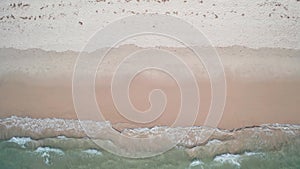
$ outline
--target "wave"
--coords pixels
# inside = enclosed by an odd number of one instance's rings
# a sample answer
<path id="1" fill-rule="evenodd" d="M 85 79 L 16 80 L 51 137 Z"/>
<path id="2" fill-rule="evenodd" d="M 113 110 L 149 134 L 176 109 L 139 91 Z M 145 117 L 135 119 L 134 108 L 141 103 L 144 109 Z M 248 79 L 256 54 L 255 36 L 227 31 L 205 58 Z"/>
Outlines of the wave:
<path id="1" fill-rule="evenodd" d="M 284 145 L 291 144 L 299 144 L 300 136 L 300 125 L 282 124 L 265 124 L 265 125 L 249 127 L 233 130 L 224 130 L 202 126 L 196 127 L 179 127 L 171 128 L 163 126 L 159 127 L 147 128 L 125 129 L 120 134 L 130 137 L 139 138 L 144 138 L 156 136 L 161 136 L 167 132 L 166 142 L 182 137 L 177 136 L 185 135 L 182 140 L 177 140 L 177 148 L 183 149 L 191 159 L 199 159 L 215 157 L 215 160 L 219 162 L 226 162 L 237 163 L 235 156 L 228 154 L 244 154 L 245 156 L 256 155 L 254 152 L 270 151 L 275 150 L 280 150 Z M 0 119 L 0 139 L 5 140 L 7 144 L 16 144 L 22 148 L 35 149 L 41 151 L 46 149 L 39 149 L 39 147 L 47 147 L 56 148 L 62 151 L 77 148 L 82 149 L 88 154 L 101 155 L 101 148 L 94 142 L 109 142 L 110 144 L 117 145 L 118 141 L 129 147 L 127 150 L 131 150 L 132 145 L 121 140 L 115 140 L 111 138 L 108 132 L 112 125 L 108 122 L 83 121 L 82 123 L 91 127 L 100 127 L 99 133 L 99 137 L 91 139 L 88 137 L 78 120 L 52 119 L 35 119 L 12 116 L 11 118 Z M 152 148 L 157 145 L 151 145 Z M 190 165 L 196 165 L 196 163 Z"/>
<path id="2" fill-rule="evenodd" d="M 190 163 L 189 168 L 189 169 L 197 166 L 201 166 L 202 169 L 202 165 L 205 163 L 200 160 L 198 159 L 195 160 L 194 160 Z"/>
<path id="3" fill-rule="evenodd" d="M 214 159 L 215 162 L 218 162 L 222 164 L 227 163 L 229 163 L 237 166 L 240 167 L 240 165 L 239 161 L 240 155 L 232 154 L 222 154 L 224 155 L 216 156 Z"/>
<path id="4" fill-rule="evenodd" d="M 241 168 L 243 163 L 244 162 L 250 159 L 252 159 L 252 160 L 258 157 L 262 157 L 267 156 L 265 153 L 261 152 L 246 152 L 242 154 L 232 154 L 228 153 L 215 156 L 212 160 L 206 161 L 201 160 L 197 158 L 191 161 L 188 168 L 185 169 L 197 169 L 212 168 L 210 167 L 217 168 L 223 168 L 225 164 L 226 165 L 231 167 L 229 168 Z"/>
<path id="5" fill-rule="evenodd" d="M 25 144 L 31 141 L 31 138 L 27 137 L 12 137 L 11 139 L 6 142 L 10 142 L 15 143 L 21 146 L 21 148 L 25 148 Z"/>
<path id="6" fill-rule="evenodd" d="M 92 149 L 86 149 L 88 150 L 83 150 L 82 152 L 92 155 L 102 155 L 102 152 L 98 151 L 100 150 Z"/>
<path id="7" fill-rule="evenodd" d="M 51 165 L 51 160 L 50 162 L 51 154 L 61 155 L 60 156 L 64 155 L 64 152 L 61 150 L 56 148 L 44 147 L 39 147 L 33 152 L 37 153 L 42 155 L 40 156 L 44 159 L 44 163 L 48 165 Z"/>

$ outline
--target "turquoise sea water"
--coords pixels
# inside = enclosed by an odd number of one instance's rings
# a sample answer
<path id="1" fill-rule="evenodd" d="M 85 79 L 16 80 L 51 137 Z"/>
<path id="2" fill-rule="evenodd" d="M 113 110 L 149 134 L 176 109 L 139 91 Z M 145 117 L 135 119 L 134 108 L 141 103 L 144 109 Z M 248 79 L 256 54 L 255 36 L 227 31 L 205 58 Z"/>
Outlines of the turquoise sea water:
<path id="1" fill-rule="evenodd" d="M 105 151 L 100 149 L 74 148 L 69 147 L 64 149 L 63 146 L 58 147 L 36 147 L 34 148 L 27 146 L 31 139 L 29 138 L 11 138 L 13 139 L 0 141 L 0 168 L 3 169 L 71 169 L 233 169 L 278 169 L 300 169 L 300 145 L 298 140 L 295 144 L 284 145 L 280 150 L 260 152 L 244 152 L 240 154 L 219 154 L 212 158 L 202 159 L 192 158 L 187 155 L 184 148 L 175 148 L 161 155 L 149 158 L 139 159 L 131 159 L 114 155 Z M 68 138 L 70 140 L 74 143 L 78 139 Z"/>

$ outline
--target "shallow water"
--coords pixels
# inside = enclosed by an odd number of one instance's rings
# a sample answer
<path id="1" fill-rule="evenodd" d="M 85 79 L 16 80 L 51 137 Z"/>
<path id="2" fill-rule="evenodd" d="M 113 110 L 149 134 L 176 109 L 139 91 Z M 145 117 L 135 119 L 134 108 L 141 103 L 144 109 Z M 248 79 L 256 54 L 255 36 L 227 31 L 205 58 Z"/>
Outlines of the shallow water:
<path id="1" fill-rule="evenodd" d="M 298 138 L 295 143 L 285 145 L 279 150 L 255 152 L 244 152 L 240 154 L 221 154 L 214 157 L 201 159 L 189 157 L 184 148 L 175 148 L 161 155 L 149 158 L 139 159 L 131 159 L 118 156 L 112 154 L 100 149 L 90 149 L 83 147 L 64 148 L 63 146 L 59 147 L 34 147 L 30 146 L 31 139 L 14 137 L 8 140 L 2 140 L 0 143 L 0 168 L 7 169 L 31 168 L 42 169 L 50 168 L 61 169 L 59 168 L 86 169 L 96 168 L 103 169 L 118 169 L 116 168 L 129 169 L 135 168 L 142 169 L 203 169 L 230 169 L 234 168 L 247 169 L 267 169 L 284 168 L 293 169 L 300 168 L 300 142 Z M 60 137 L 55 139 L 60 140 L 64 139 L 67 142 L 74 144 L 74 142 L 80 142 L 80 139 Z"/>
<path id="2" fill-rule="evenodd" d="M 92 169 L 96 168 L 105 169 L 158 169 L 236 169 L 300 169 L 300 125 L 282 124 L 269 124 L 258 126 L 247 127 L 230 131 L 206 127 L 168 128 L 161 126 L 162 127 L 127 129 L 120 133 L 133 138 L 144 137 L 161 136 L 167 131 L 169 136 L 175 136 L 167 139 L 177 139 L 177 136 L 189 132 L 183 139 L 179 141 L 176 147 L 160 155 L 148 158 L 133 159 L 117 156 L 101 149 L 91 140 L 87 138 L 78 121 L 74 120 L 54 119 L 36 119 L 16 117 L 12 117 L 4 119 L 0 119 L 0 169 L 47 169 L 51 168 L 56 169 Z M 108 123 L 100 123 L 92 121 L 87 121 L 83 123 L 91 127 L 100 126 L 100 137 L 96 139 L 104 142 L 111 139 L 116 146 L 119 140 L 126 146 L 131 148 L 125 149 L 133 152 L 135 146 L 122 140 L 114 139 L 108 134 L 107 129 L 112 126 Z M 146 146 L 142 144 L 142 149 L 149 151 L 156 148 L 157 144 Z M 209 134 L 208 140 L 204 141 L 200 138 L 206 134 Z"/>

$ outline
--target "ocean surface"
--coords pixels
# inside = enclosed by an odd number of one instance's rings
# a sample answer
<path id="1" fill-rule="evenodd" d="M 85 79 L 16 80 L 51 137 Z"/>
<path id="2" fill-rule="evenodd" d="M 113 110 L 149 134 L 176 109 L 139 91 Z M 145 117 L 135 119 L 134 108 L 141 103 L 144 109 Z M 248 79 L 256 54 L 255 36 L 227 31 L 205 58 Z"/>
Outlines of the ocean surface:
<path id="1" fill-rule="evenodd" d="M 185 152 L 184 149 L 179 148 L 175 148 L 161 155 L 149 158 L 137 159 L 131 159 L 118 156 L 112 154 L 100 149 L 87 149 L 77 148 L 67 149 L 52 147 L 38 147 L 34 149 L 28 147 L 25 145 L 31 142 L 31 138 L 18 138 L 14 137 L 9 140 L 2 140 L 0 143 L 0 169 L 46 169 L 50 168 L 57 169 L 93 169 L 122 169 L 159 169 L 230 169 L 234 168 L 247 169 L 295 169 L 300 168 L 300 144 L 288 145 L 283 146 L 281 150 L 274 151 L 246 152 L 239 154 L 231 154 L 229 153 L 217 155 L 215 157 L 202 159 L 189 157 Z M 64 139 L 68 142 L 76 142 L 76 139 L 72 138 L 66 138 L 62 137 L 57 139 Z"/>
<path id="2" fill-rule="evenodd" d="M 76 169 L 300 169 L 300 126 L 287 124 L 272 124 L 248 127 L 229 131 L 230 130 L 213 129 L 201 127 L 189 127 L 189 134 L 172 149 L 162 154 L 156 156 L 145 158 L 128 158 L 119 156 L 106 151 L 98 146 L 89 138 L 82 135 L 80 128 L 76 128 L 78 121 L 74 120 L 52 119 L 37 119 L 14 117 L 4 119 L 0 119 L 0 168 L 3 169 Z M 164 127 L 157 127 L 149 129 L 132 129 L 124 130 L 122 133 L 129 136 L 141 136 L 160 135 Z M 208 140 L 200 143 L 198 135 L 208 131 L 214 131 L 210 136 Z M 175 135 L 181 132 L 187 128 L 175 128 L 169 133 Z M 104 131 L 108 123 L 103 123 L 102 127 Z"/>

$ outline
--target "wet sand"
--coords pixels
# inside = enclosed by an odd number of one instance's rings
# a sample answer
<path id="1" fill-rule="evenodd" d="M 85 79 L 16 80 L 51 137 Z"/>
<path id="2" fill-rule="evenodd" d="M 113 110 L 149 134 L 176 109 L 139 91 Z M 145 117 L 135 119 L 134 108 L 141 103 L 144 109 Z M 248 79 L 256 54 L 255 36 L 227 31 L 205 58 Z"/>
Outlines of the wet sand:
<path id="1" fill-rule="evenodd" d="M 251 49 L 243 47 L 234 46 L 223 48 L 217 48 L 225 69 L 227 85 L 227 98 L 224 112 L 218 127 L 228 129 L 271 123 L 277 123 L 300 124 L 300 65 L 299 50 L 272 48 Z M 38 118 L 52 118 L 77 119 L 72 100 L 72 74 L 78 52 L 54 52 L 35 49 L 23 50 L 9 48 L 0 50 L 0 118 L 15 116 Z M 163 115 L 151 123 L 139 124 L 128 121 L 118 113 L 112 101 L 109 84 L 112 76 L 112 71 L 123 56 L 141 48 L 127 45 L 113 51 L 110 56 L 105 59 L 97 75 L 96 84 L 96 95 L 98 103 L 105 118 L 112 123 L 116 129 L 141 126 L 146 127 L 151 127 L 159 125 L 172 125 L 176 117 L 180 101 L 180 93 L 174 80 L 160 72 L 145 72 L 140 74 L 134 79 L 130 89 L 131 99 L 137 109 L 144 110 L 149 107 L 148 94 L 152 89 L 159 87 L 165 91 L 168 99 L 168 103 Z M 200 112 L 194 125 L 202 126 L 210 105 L 211 91 L 208 76 L 202 64 L 185 48 L 163 48 L 176 53 L 185 60 L 194 72 L 198 82 L 200 91 Z"/>

